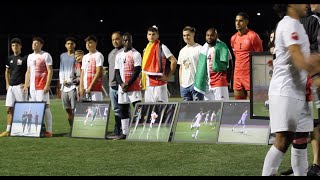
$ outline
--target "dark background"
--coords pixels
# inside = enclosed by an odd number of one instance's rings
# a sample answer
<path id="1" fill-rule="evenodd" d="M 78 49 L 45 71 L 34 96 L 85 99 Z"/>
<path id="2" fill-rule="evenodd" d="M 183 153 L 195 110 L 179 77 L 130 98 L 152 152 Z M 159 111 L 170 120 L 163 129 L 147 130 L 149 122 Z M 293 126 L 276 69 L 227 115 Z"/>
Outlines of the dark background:
<path id="1" fill-rule="evenodd" d="M 92 33 L 98 37 L 98 49 L 105 57 L 105 66 L 108 66 L 107 61 L 107 55 L 113 48 L 111 42 L 110 36 L 113 31 L 127 31 L 133 34 L 134 42 L 134 46 L 141 54 L 147 43 L 146 32 L 148 27 L 154 25 L 159 27 L 161 43 L 166 44 L 177 59 L 180 50 L 185 44 L 183 41 L 181 33 L 184 26 L 189 25 L 196 28 L 196 42 L 203 44 L 205 41 L 205 31 L 211 27 L 215 27 L 220 35 L 220 39 L 228 45 L 231 37 L 236 31 L 234 20 L 237 13 L 241 11 L 247 12 L 251 18 L 248 27 L 258 33 L 266 46 L 268 41 L 268 34 L 275 26 L 278 19 L 272 8 L 273 4 L 262 3 L 247 3 L 243 2 L 235 3 L 216 3 L 202 0 L 180 3 L 181 2 L 159 1 L 149 1 L 143 2 L 136 1 L 124 2 L 120 1 L 100 2 L 97 0 L 91 0 L 86 3 L 73 1 L 37 1 L 33 1 L 17 2 L 18 1 L 2 3 L 0 9 L 0 20 L 1 24 L 0 33 L 0 58 L 3 63 L 0 67 L 0 94 L 6 94 L 4 80 L 5 62 L 9 53 L 9 40 L 14 37 L 20 37 L 23 41 L 23 54 L 27 54 L 32 53 L 31 46 L 31 40 L 33 36 L 40 36 L 44 38 L 45 42 L 43 49 L 51 54 L 54 62 L 53 66 L 55 69 L 59 68 L 59 57 L 61 53 L 65 51 L 64 44 L 64 39 L 68 36 L 73 36 L 78 39 L 77 48 L 85 50 L 85 45 L 83 39 Z M 258 11 L 261 15 L 257 16 Z"/>

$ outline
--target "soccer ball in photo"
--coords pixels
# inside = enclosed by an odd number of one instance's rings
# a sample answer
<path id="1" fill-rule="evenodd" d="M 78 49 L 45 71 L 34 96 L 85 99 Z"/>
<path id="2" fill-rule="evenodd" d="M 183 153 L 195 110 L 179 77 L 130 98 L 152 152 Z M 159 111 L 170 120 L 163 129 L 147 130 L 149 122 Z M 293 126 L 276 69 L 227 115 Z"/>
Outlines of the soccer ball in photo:
<path id="1" fill-rule="evenodd" d="M 195 138 L 195 134 L 192 134 L 192 138 Z"/>
<path id="2" fill-rule="evenodd" d="M 267 99 L 264 103 L 264 106 L 267 108 L 265 109 L 269 109 L 269 101 Z"/>

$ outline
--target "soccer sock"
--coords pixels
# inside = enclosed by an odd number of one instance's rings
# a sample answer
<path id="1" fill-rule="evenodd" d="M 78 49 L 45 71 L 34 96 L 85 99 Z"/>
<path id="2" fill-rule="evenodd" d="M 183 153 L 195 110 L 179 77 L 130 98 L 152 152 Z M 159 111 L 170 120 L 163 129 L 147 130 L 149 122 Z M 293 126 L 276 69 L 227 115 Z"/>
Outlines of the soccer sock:
<path id="1" fill-rule="evenodd" d="M 291 165 L 294 172 L 294 176 L 306 176 L 307 174 L 308 164 L 307 153 L 307 149 L 297 149 L 293 147 L 291 149 Z"/>
<path id="2" fill-rule="evenodd" d="M 11 128 L 11 125 L 7 125 L 6 131 L 9 132 Z"/>
<path id="3" fill-rule="evenodd" d="M 195 136 L 196 138 L 198 136 L 199 132 L 199 130 L 197 130 Z"/>
<path id="4" fill-rule="evenodd" d="M 52 116 L 50 108 L 46 108 L 45 112 L 46 124 L 47 131 L 52 133 Z"/>
<path id="5" fill-rule="evenodd" d="M 129 133 L 129 128 L 128 130 L 129 122 L 129 118 L 125 119 L 121 119 L 122 130 L 124 135 L 128 135 Z"/>
<path id="6" fill-rule="evenodd" d="M 284 155 L 284 153 L 280 151 L 273 145 L 269 150 L 265 158 L 263 168 L 262 176 L 271 176 L 276 174 L 281 163 L 282 159 Z"/>

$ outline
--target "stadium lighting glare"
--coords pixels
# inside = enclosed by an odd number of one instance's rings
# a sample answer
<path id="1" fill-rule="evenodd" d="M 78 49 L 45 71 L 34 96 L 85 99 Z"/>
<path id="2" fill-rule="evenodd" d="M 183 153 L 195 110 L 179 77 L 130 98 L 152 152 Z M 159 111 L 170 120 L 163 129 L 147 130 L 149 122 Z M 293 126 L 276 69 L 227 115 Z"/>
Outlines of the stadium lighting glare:
<path id="1" fill-rule="evenodd" d="M 103 19 L 102 20 L 101 18 L 100 23 L 103 23 Z"/>
<path id="2" fill-rule="evenodd" d="M 258 12 L 257 15 L 258 16 L 260 16 L 262 14 Z"/>

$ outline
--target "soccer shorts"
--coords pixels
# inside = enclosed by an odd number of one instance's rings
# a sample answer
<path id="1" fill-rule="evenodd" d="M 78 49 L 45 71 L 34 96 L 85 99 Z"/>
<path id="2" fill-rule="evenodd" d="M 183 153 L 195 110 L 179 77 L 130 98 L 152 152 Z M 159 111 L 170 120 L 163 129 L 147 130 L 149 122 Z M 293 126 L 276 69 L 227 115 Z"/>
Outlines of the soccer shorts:
<path id="1" fill-rule="evenodd" d="M 23 87 L 21 85 L 18 85 L 14 86 L 9 86 L 8 91 L 7 89 L 6 102 L 6 106 L 9 107 L 13 107 L 16 100 L 17 101 L 27 101 L 27 93 L 24 93 L 23 91 Z"/>
<path id="2" fill-rule="evenodd" d="M 269 103 L 270 121 L 271 133 L 287 131 L 296 132 L 309 132 L 313 130 L 313 119 L 311 115 L 310 103 L 306 101 L 296 99 L 291 97 L 277 96 L 273 95 L 269 95 Z"/>
<path id="3" fill-rule="evenodd" d="M 74 89 L 68 92 L 62 92 L 62 98 L 64 109 L 73 109 L 75 108 L 75 104 L 77 97 L 77 93 L 76 89 Z"/>
<path id="4" fill-rule="evenodd" d="M 44 90 L 31 90 L 30 93 L 29 101 L 42 101 L 47 103 L 45 104 L 50 104 L 50 100 L 49 93 L 50 92 L 44 93 Z"/>
<path id="5" fill-rule="evenodd" d="M 205 95 L 204 98 L 206 101 L 209 100 L 229 100 L 229 94 L 228 87 L 226 86 L 224 87 L 218 87 L 210 88 L 208 92 L 207 91 Z"/>
<path id="6" fill-rule="evenodd" d="M 250 91 L 250 77 L 244 77 L 234 76 L 234 80 L 233 89 L 237 91 L 243 90 L 248 91 Z"/>
<path id="7" fill-rule="evenodd" d="M 147 86 L 145 92 L 145 102 L 168 102 L 168 95 L 167 84 L 159 86 Z"/>
<path id="8" fill-rule="evenodd" d="M 90 92 L 91 98 L 91 100 L 94 101 L 102 101 L 103 99 L 103 97 L 102 92 L 96 91 L 92 91 Z"/>
<path id="9" fill-rule="evenodd" d="M 141 91 L 137 91 L 127 92 L 118 91 L 118 104 L 129 104 L 135 102 L 140 101 L 142 100 L 142 96 Z"/>

